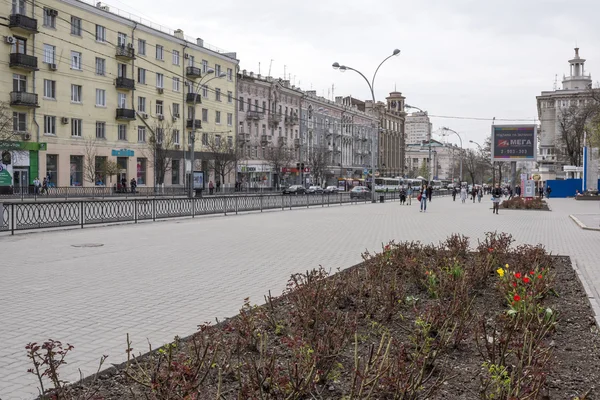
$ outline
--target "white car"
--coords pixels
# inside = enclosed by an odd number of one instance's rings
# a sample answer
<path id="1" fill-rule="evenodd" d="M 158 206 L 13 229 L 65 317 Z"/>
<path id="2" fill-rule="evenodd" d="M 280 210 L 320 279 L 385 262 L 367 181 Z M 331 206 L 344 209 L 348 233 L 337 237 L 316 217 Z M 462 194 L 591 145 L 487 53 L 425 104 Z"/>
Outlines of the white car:
<path id="1" fill-rule="evenodd" d="M 323 189 L 319 186 L 310 186 L 307 190 L 307 194 L 323 194 Z"/>
<path id="2" fill-rule="evenodd" d="M 338 188 L 337 186 L 328 186 L 324 189 L 324 193 L 327 194 L 337 193 L 339 189 Z"/>

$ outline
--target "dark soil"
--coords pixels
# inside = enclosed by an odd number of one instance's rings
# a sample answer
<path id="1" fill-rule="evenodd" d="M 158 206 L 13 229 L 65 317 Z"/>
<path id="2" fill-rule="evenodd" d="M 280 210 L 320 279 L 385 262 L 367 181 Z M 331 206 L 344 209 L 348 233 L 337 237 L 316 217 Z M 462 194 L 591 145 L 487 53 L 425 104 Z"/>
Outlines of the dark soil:
<path id="1" fill-rule="evenodd" d="M 95 393 L 96 399 L 164 399 L 168 398 L 217 399 L 217 393 L 224 399 L 288 399 L 282 388 L 290 388 L 289 377 L 308 377 L 311 389 L 288 397 L 292 399 L 366 399 L 368 391 L 359 396 L 355 390 L 351 398 L 352 387 L 358 379 L 354 371 L 357 361 L 361 372 L 365 370 L 369 358 L 375 358 L 382 343 L 382 354 L 390 343 L 390 353 L 407 354 L 395 360 L 399 363 L 414 361 L 415 323 L 436 301 L 418 281 L 404 280 L 400 299 L 390 299 L 391 314 L 381 304 L 380 293 L 367 286 L 373 276 L 365 275 L 368 261 L 329 277 L 312 275 L 310 282 L 299 285 L 291 280 L 289 293 L 260 307 L 243 306 L 241 314 L 214 327 L 204 327 L 196 334 L 180 341 L 172 354 L 194 354 L 194 346 L 208 349 L 207 354 L 214 356 L 199 375 L 206 376 L 196 394 L 179 397 L 174 395 L 177 389 L 165 390 L 165 379 L 155 392 L 127 377 L 125 373 L 126 364 L 111 368 L 71 386 L 73 397 L 84 392 Z M 587 399 L 600 399 L 600 391 L 596 389 L 600 379 L 600 337 L 589 301 L 568 257 L 551 257 L 547 267 L 555 276 L 553 290 L 543 299 L 543 307 L 548 307 L 558 314 L 556 329 L 544 338 L 543 345 L 551 350 L 550 362 L 542 368 L 546 378 L 541 393 L 526 399 L 573 399 L 589 391 Z M 498 291 L 496 273 L 488 273 L 482 284 L 473 289 L 472 324 L 467 326 L 464 337 L 438 354 L 429 354 L 433 367 L 424 369 L 432 377 L 423 383 L 423 390 L 409 399 L 480 399 L 485 357 L 476 339 L 481 336 L 477 329 L 478 321 L 492 321 L 494 316 L 504 314 L 507 309 L 506 298 Z M 139 357 L 129 373 L 144 382 L 142 370 L 164 376 L 169 359 L 163 347 L 162 355 L 155 352 Z M 170 374 L 190 377 L 188 368 L 201 357 L 174 357 Z M 382 380 L 370 399 L 399 399 L 382 388 L 390 382 Z M 418 253 L 433 266 L 443 256 L 428 247 Z M 498 259 L 501 266 L 506 262 L 518 268 L 520 258 L 509 252 Z M 336 289 L 327 306 L 321 312 L 321 302 L 329 301 L 320 291 L 333 285 Z M 313 358 L 311 350 L 319 354 L 316 372 L 310 368 Z M 477 253 L 466 253 L 465 264 L 478 258 Z M 442 336 L 433 330 L 430 338 L 434 344 Z M 315 329 L 313 337 L 308 331 L 300 332 L 302 326 Z M 443 258 L 440 265 L 457 259 Z M 380 299 L 379 307 L 369 300 Z M 313 291 L 302 294 L 307 288 L 318 288 Z M 310 302 L 304 310 L 302 301 Z M 394 281 L 386 278 L 386 284 Z"/>

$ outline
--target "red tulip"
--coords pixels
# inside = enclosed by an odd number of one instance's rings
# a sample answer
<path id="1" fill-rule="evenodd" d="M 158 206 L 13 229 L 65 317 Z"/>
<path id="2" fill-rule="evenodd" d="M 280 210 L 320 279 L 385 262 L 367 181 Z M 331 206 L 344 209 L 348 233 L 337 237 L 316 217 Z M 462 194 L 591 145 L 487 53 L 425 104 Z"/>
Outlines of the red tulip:
<path id="1" fill-rule="evenodd" d="M 517 294 L 516 293 L 513 297 L 513 299 L 517 302 L 521 300 L 521 297 Z"/>
<path id="2" fill-rule="evenodd" d="M 520 279 L 522 275 L 520 274 L 522 273 L 519 272 L 515 273 L 515 277 L 518 279 Z"/>
<path id="3" fill-rule="evenodd" d="M 530 279 L 528 277 L 524 277 L 523 280 L 523 282 L 527 284 L 528 283 L 530 283 Z"/>

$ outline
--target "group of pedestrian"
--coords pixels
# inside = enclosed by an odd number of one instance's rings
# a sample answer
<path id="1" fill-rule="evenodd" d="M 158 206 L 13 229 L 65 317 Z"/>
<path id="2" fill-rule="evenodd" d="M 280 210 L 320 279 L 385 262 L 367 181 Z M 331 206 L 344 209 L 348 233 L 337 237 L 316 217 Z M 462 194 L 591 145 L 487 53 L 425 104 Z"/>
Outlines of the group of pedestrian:
<path id="1" fill-rule="evenodd" d="M 208 188 L 209 186 L 209 194 L 214 194 L 216 188 L 216 192 L 220 192 L 221 183 L 217 179 L 216 183 L 216 187 L 212 180 L 210 180 L 209 183 Z"/>
<path id="2" fill-rule="evenodd" d="M 34 192 L 36 195 L 40 194 L 44 194 L 48 195 L 48 191 L 49 179 L 48 177 L 44 177 L 42 182 L 40 182 L 39 177 L 36 177 L 33 182 L 34 188 Z"/>
<path id="3" fill-rule="evenodd" d="M 127 193 L 129 192 L 127 179 L 124 175 L 119 182 L 118 180 L 118 183 L 114 185 L 114 190 L 119 193 Z M 135 178 L 132 178 L 130 182 L 129 180 L 129 186 L 132 194 L 137 192 L 137 182 Z"/>

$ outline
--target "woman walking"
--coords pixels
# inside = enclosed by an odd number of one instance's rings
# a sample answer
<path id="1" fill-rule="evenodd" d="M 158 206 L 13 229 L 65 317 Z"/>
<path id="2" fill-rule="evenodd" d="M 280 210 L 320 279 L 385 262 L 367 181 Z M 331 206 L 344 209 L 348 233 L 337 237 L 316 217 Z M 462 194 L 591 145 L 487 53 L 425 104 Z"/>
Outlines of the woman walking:
<path id="1" fill-rule="evenodd" d="M 480 187 L 477 192 L 478 202 L 481 203 L 481 200 L 483 196 L 483 189 Z"/>
<path id="2" fill-rule="evenodd" d="M 467 188 L 464 186 L 462 186 L 460 194 L 460 197 L 463 204 L 466 202 L 467 196 Z"/>
<path id="3" fill-rule="evenodd" d="M 426 212 L 427 206 L 427 184 L 424 184 L 422 187 L 418 197 L 418 199 L 420 202 L 420 212 Z"/>
<path id="4" fill-rule="evenodd" d="M 502 195 L 502 191 L 500 188 L 499 184 L 496 184 L 496 186 L 492 191 L 493 211 L 493 213 L 498 214 L 499 205 Z"/>

